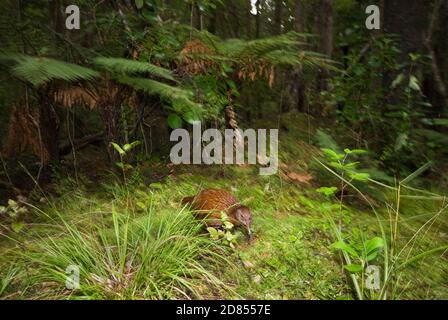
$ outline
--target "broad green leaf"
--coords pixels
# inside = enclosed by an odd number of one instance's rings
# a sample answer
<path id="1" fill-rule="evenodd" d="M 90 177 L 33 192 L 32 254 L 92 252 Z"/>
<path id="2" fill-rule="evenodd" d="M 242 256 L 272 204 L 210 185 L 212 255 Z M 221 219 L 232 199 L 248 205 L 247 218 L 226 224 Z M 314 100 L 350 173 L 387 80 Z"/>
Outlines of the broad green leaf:
<path id="1" fill-rule="evenodd" d="M 373 260 L 377 257 L 379 252 L 377 251 L 372 252 L 371 254 L 367 255 L 366 260 L 367 262 L 371 262 Z"/>
<path id="2" fill-rule="evenodd" d="M 376 250 L 377 250 L 384 247 L 384 241 L 383 239 L 379 237 L 376 237 L 366 241 L 365 242 L 364 246 L 367 254 L 369 254 Z"/>
<path id="3" fill-rule="evenodd" d="M 345 265 L 344 268 L 351 273 L 358 273 L 363 271 L 363 267 L 361 265 L 355 264 L 351 264 L 349 265 Z"/>
<path id="4" fill-rule="evenodd" d="M 141 142 L 139 141 L 135 141 L 129 144 L 125 144 L 123 147 L 124 151 L 126 151 L 126 152 L 130 150 L 131 150 L 137 146 L 141 144 Z"/>
<path id="5" fill-rule="evenodd" d="M 168 126 L 172 129 L 176 129 L 181 127 L 182 125 L 182 120 L 178 115 L 171 113 L 170 115 L 169 113 L 167 120 Z"/>
<path id="6" fill-rule="evenodd" d="M 350 255 L 355 257 L 359 257 L 359 255 L 354 248 L 342 241 L 340 241 L 333 243 L 331 246 L 331 248 L 338 249 L 343 251 Z"/>
<path id="7" fill-rule="evenodd" d="M 111 142 L 111 144 L 116 151 L 121 155 L 125 155 L 126 153 L 119 145 L 113 142 Z"/>

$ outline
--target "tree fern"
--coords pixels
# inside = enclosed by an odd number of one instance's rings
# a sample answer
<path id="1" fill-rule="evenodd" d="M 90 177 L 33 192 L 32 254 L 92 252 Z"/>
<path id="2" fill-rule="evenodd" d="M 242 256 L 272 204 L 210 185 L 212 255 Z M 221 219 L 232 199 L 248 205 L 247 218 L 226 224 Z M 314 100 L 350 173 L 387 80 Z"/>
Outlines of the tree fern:
<path id="1" fill-rule="evenodd" d="M 110 72 L 115 73 L 133 74 L 138 73 L 147 73 L 166 79 L 170 80 L 174 80 L 174 79 L 170 70 L 154 65 L 150 63 L 120 58 L 112 58 L 100 57 L 93 60 L 94 64 Z"/>
<path id="2" fill-rule="evenodd" d="M 173 103 L 173 105 L 182 106 L 188 108 L 198 108 L 201 106 L 190 99 L 193 98 L 193 93 L 187 90 L 186 90 L 153 80 L 144 78 L 138 78 L 126 76 L 121 76 L 116 78 L 117 81 L 121 83 L 129 86 L 137 90 L 140 90 L 152 95 L 157 95 Z"/>
<path id="3" fill-rule="evenodd" d="M 191 54 L 190 56 L 197 59 L 202 59 L 214 61 L 227 61 L 242 65 L 249 63 L 260 63 L 274 65 L 302 65 L 310 67 L 323 67 L 337 70 L 333 65 L 334 62 L 319 53 L 297 49 L 300 47 L 306 47 L 307 43 L 298 39 L 306 39 L 310 35 L 292 32 L 282 35 L 269 37 L 248 41 L 240 39 L 235 39 L 221 40 L 217 37 L 205 31 L 195 33 L 196 37 L 209 47 L 213 49 L 214 54 Z"/>
<path id="4" fill-rule="evenodd" d="M 98 72 L 89 68 L 83 67 L 78 65 L 44 57 L 35 57 L 19 54 L 2 54 L 0 57 L 0 62 L 7 63 L 12 61 L 13 65 L 11 71 L 13 75 L 36 86 L 38 86 L 52 80 L 57 79 L 68 81 L 85 80 L 89 80 L 99 76 Z"/>

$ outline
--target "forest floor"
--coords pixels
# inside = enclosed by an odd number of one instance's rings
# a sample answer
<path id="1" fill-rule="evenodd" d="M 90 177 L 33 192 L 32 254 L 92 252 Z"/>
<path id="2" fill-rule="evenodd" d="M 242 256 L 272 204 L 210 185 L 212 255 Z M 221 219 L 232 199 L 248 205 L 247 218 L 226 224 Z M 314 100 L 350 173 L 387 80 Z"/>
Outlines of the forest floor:
<path id="1" fill-rule="evenodd" d="M 0 298 L 9 299 L 27 298 L 74 299 L 130 298 L 263 299 L 355 299 L 355 295 L 350 278 L 344 269 L 340 253 L 330 247 L 336 240 L 327 212 L 339 223 L 348 242 L 353 243 L 362 238 L 380 236 L 377 218 L 370 208 L 353 194 L 349 194 L 343 210 L 339 212 L 328 211 L 330 201 L 315 190 L 326 185 L 312 157 L 320 155 L 320 150 L 309 143 L 307 126 L 304 119 L 289 119 L 286 136 L 280 133 L 280 170 L 278 175 L 260 177 L 257 166 L 180 166 L 164 168 L 171 172 L 159 182 L 145 183 L 145 168 L 136 170 L 126 186 L 110 182 L 87 182 L 79 186 L 71 179 L 61 180 L 57 185 L 57 197 L 44 196 L 43 202 L 29 210 L 25 225 L 21 231 L 4 233 L 0 240 Z M 212 241 L 187 208 L 182 208 L 181 199 L 202 189 L 214 187 L 230 190 L 253 211 L 254 239 L 249 243 L 239 231 L 234 249 L 222 241 Z M 448 238 L 448 224 L 443 201 L 402 200 L 398 228 L 398 236 L 394 244 L 397 252 L 411 240 L 411 249 L 404 254 L 412 257 L 423 251 L 446 245 Z M 448 267 L 446 251 L 438 251 L 406 266 L 395 274 L 388 299 L 448 299 Z M 80 288 L 72 291 L 65 288 L 68 265 L 80 265 Z M 378 213 L 388 235 L 390 222 L 388 207 L 378 203 Z M 157 165 L 146 169 L 153 172 Z"/>

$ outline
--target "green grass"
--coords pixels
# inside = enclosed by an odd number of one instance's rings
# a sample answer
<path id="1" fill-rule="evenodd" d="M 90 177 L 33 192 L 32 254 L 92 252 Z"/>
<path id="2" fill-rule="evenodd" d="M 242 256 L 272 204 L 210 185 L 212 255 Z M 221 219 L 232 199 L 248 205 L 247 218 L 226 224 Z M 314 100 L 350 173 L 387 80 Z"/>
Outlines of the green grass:
<path id="1" fill-rule="evenodd" d="M 312 156 L 319 155 L 319 150 L 301 141 L 294 147 L 295 139 L 303 139 L 304 133 L 298 133 L 296 138 L 288 134 L 286 147 L 279 153 L 285 169 L 299 173 L 312 173 L 314 180 L 309 184 L 293 182 L 282 175 L 260 176 L 256 167 L 220 166 L 207 167 L 193 166 L 176 167 L 175 172 L 160 183 L 145 185 L 141 174 L 130 176 L 128 187 L 119 186 L 112 182 L 79 188 L 71 181 L 62 181 L 58 186 L 59 197 L 50 199 L 49 204 L 33 208 L 24 229 L 18 233 L 4 232 L 0 240 L 0 298 L 11 299 L 157 299 L 177 299 L 181 298 L 202 299 L 357 299 L 352 279 L 343 267 L 345 263 L 339 252 L 330 248 L 338 238 L 334 231 L 334 221 L 346 243 L 357 244 L 363 239 L 381 236 L 378 220 L 382 223 L 387 243 L 392 244 L 396 203 L 395 193 L 385 192 L 386 203 L 376 201 L 376 217 L 371 207 L 352 191 L 342 210 L 328 210 L 338 199 L 328 199 L 315 191 L 319 187 L 328 185 L 328 179 L 317 170 L 324 170 L 312 162 Z M 444 201 L 418 198 L 401 198 L 394 243 L 395 254 L 406 246 L 398 260 L 388 262 L 404 266 L 391 275 L 386 290 L 388 299 L 446 299 L 448 295 L 447 279 L 448 267 L 446 252 L 433 250 L 448 245 L 448 227 Z M 194 220 L 192 213 L 181 206 L 181 199 L 211 186 L 230 190 L 253 211 L 254 241 L 249 244 L 241 233 L 235 250 L 211 240 L 199 221 Z M 68 265 L 78 265 L 80 269 L 80 289 L 71 291 L 65 288 Z M 374 262 L 384 268 L 384 250 Z M 364 298 L 376 298 L 378 293 L 367 293 Z"/>
<path id="2" fill-rule="evenodd" d="M 224 255 L 225 251 L 200 233 L 202 225 L 182 209 L 162 210 L 153 207 L 151 198 L 135 200 L 128 197 L 116 197 L 107 203 L 98 200 L 86 205 L 94 209 L 80 214 L 71 210 L 67 211 L 66 203 L 58 203 L 65 209 L 62 214 L 57 207 L 41 213 L 46 220 L 45 227 L 36 226 L 40 231 L 34 233 L 30 240 L 17 242 L 21 248 L 13 247 L 4 256 L 15 260 L 15 265 L 26 270 L 17 280 L 19 286 L 23 287 L 19 297 L 56 299 L 61 298 L 86 299 L 145 299 L 200 298 L 206 290 L 208 294 L 229 290 L 228 286 L 215 276 L 213 269 L 231 264 Z M 68 266 L 78 266 L 80 271 L 80 289 L 72 291 L 65 289 Z M 4 292 L 14 277 L 14 274 L 10 271 L 3 282 Z M 53 227 L 48 227 L 50 220 Z M 84 216 L 91 215 L 90 219 Z"/>

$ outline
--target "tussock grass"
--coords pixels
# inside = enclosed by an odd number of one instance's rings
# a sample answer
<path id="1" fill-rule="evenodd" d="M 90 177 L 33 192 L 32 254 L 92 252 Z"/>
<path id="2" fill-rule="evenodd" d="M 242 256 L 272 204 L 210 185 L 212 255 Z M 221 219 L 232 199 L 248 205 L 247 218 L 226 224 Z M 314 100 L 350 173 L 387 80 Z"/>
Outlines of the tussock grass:
<path id="1" fill-rule="evenodd" d="M 48 213 L 41 211 L 55 225 L 46 232 L 39 232 L 30 242 L 20 243 L 23 249 L 9 253 L 19 266 L 26 267 L 26 274 L 20 280 L 26 289 L 25 297 L 53 299 L 65 298 L 71 299 L 193 299 L 232 290 L 216 276 L 214 269 L 230 264 L 223 249 L 214 243 L 206 236 L 201 234 L 202 225 L 183 209 L 173 210 L 162 210 L 153 206 L 150 198 L 147 203 L 139 202 L 140 207 L 135 205 L 135 199 L 130 199 L 128 194 L 126 198 L 116 198 L 111 201 L 111 211 L 98 211 L 104 218 L 87 221 L 83 218 L 77 221 L 67 219 L 68 212 L 61 213 L 55 208 Z M 70 290 L 66 288 L 67 277 L 72 278 L 72 267 L 79 268 L 80 289 Z M 9 281 L 6 277 L 0 289 L 6 286 Z M 95 208 L 101 208 L 104 203 L 99 203 Z"/>

